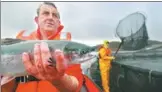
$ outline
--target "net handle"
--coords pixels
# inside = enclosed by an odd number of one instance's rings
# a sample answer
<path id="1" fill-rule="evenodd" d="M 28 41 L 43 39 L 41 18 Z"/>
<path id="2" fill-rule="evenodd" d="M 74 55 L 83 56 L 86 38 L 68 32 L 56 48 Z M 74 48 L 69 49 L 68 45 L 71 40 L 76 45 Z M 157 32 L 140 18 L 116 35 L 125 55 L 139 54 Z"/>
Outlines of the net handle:
<path id="1" fill-rule="evenodd" d="M 119 50 L 123 44 L 124 42 L 124 38 L 121 38 L 121 42 L 118 47 L 118 48 L 115 53 L 114 56 L 115 58 Z"/>

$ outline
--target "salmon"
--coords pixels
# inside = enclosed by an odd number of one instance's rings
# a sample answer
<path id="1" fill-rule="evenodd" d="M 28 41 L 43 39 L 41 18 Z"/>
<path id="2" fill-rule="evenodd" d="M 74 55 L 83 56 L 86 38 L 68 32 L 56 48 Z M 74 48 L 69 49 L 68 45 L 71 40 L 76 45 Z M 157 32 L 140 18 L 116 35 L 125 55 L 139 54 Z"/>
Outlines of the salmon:
<path id="1" fill-rule="evenodd" d="M 72 64 L 80 64 L 90 60 L 96 58 L 96 55 L 92 55 L 91 52 L 93 52 L 95 50 L 94 48 L 87 45 L 75 42 L 64 40 L 27 40 L 11 39 L 6 39 L 6 40 L 1 42 L 1 53 L 0 70 L 0 75 L 5 76 L 13 76 L 15 77 L 28 75 L 23 64 L 22 59 L 22 54 L 23 52 L 27 52 L 32 53 L 33 51 L 34 45 L 37 43 L 45 42 L 47 43 L 49 47 L 51 52 L 57 49 L 60 49 L 64 54 L 67 60 L 69 65 Z"/>

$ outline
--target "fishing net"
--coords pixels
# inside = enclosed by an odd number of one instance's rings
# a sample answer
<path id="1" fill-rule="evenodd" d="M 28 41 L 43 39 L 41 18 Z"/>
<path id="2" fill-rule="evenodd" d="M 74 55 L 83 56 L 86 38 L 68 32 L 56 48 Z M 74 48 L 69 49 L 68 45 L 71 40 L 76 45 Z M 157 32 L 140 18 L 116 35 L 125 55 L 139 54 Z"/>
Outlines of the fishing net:
<path id="1" fill-rule="evenodd" d="M 136 12 L 127 16 L 121 20 L 120 20 L 118 25 L 117 26 L 116 31 L 117 37 L 118 35 L 120 39 L 124 41 L 122 47 L 125 50 L 137 50 L 142 48 L 146 46 L 147 45 L 148 35 L 145 23 L 146 18 L 145 17 L 142 13 Z"/>
<path id="2" fill-rule="evenodd" d="M 117 34 L 123 42 L 123 43 L 122 47 L 125 51 L 119 51 L 117 55 L 115 61 L 117 62 L 112 62 L 112 67 L 110 73 L 110 92 L 162 92 L 162 86 L 161 88 L 162 82 L 162 61 L 161 63 L 162 57 L 162 44 L 160 44 L 148 45 L 148 36 L 146 27 L 145 23 L 145 19 L 146 19 L 144 15 L 136 12 L 127 16 L 127 17 L 120 21 L 116 31 Z M 130 51 L 126 51 L 127 50 L 132 50 Z"/>

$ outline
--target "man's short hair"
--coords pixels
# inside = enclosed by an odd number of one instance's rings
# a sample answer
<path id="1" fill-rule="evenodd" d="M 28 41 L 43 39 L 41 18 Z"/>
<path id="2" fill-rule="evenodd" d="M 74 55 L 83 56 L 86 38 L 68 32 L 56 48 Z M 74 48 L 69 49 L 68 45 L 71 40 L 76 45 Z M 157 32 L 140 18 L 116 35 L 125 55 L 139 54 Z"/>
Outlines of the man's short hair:
<path id="1" fill-rule="evenodd" d="M 45 4 L 46 5 L 52 6 L 53 7 L 57 9 L 56 5 L 54 3 L 45 1 L 46 2 L 42 2 L 44 3 L 40 5 L 37 10 L 37 15 L 39 15 L 41 6 Z M 60 17 L 59 12 L 58 14 L 59 19 Z"/>

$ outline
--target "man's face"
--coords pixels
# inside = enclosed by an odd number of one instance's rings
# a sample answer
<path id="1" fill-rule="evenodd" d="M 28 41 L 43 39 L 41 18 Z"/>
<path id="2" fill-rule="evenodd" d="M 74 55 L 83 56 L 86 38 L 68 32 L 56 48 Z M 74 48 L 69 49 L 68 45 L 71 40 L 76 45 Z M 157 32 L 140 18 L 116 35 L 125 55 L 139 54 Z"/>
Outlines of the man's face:
<path id="1" fill-rule="evenodd" d="M 104 43 L 104 47 L 107 48 L 109 48 L 109 43 Z"/>
<path id="2" fill-rule="evenodd" d="M 46 4 L 42 5 L 40 8 L 39 15 L 40 16 L 36 17 L 36 21 L 40 29 L 46 31 L 53 31 L 57 30 L 57 29 L 59 25 L 60 20 L 59 22 L 58 12 L 56 8 L 50 5 L 44 5 Z"/>

